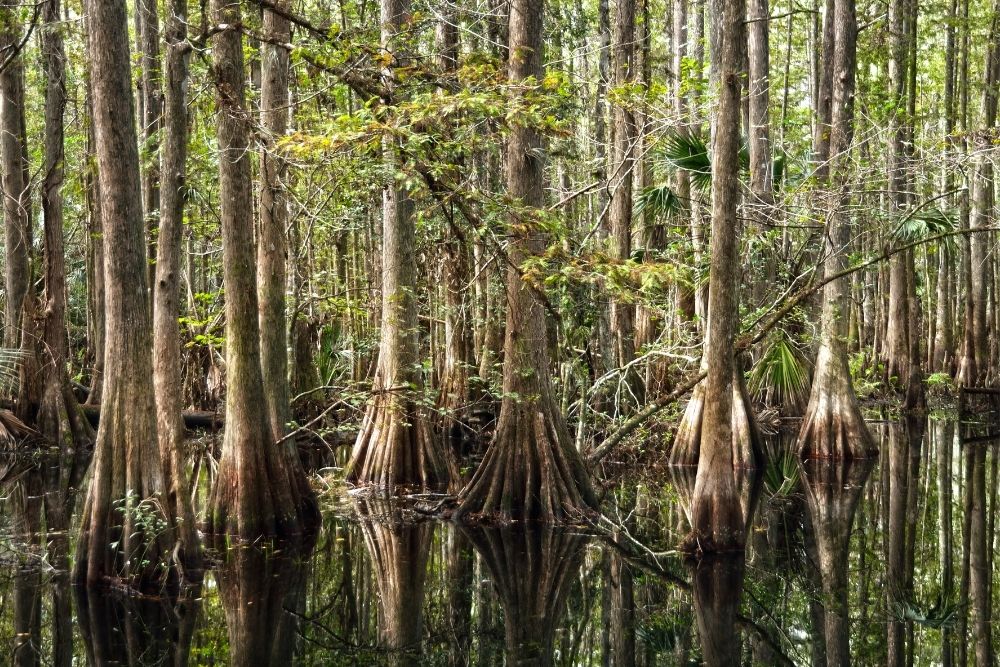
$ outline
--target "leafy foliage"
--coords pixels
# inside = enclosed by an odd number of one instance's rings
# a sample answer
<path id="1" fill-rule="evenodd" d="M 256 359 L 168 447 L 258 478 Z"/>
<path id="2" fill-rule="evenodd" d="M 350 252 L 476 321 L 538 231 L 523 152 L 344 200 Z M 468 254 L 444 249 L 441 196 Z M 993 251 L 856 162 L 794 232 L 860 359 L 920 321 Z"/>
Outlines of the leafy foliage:
<path id="1" fill-rule="evenodd" d="M 667 162 L 675 168 L 687 172 L 690 176 L 693 185 L 703 191 L 707 191 L 711 184 L 712 165 L 707 143 L 704 137 L 694 134 L 674 132 L 665 137 L 662 147 L 663 155 Z"/>
<path id="2" fill-rule="evenodd" d="M 761 358 L 750 373 L 749 388 L 758 398 L 771 397 L 776 404 L 801 404 L 808 398 L 809 382 L 809 363 L 806 357 L 783 331 L 772 337 L 765 348 Z"/>
<path id="3" fill-rule="evenodd" d="M 639 214 L 646 212 L 658 217 L 669 217 L 675 215 L 681 211 L 683 206 L 678 197 L 669 186 L 660 185 L 647 187 L 640 191 L 636 198 L 635 213 Z"/>
<path id="4" fill-rule="evenodd" d="M 906 243 L 915 241 L 932 236 L 953 231 L 956 227 L 956 217 L 954 211 L 946 211 L 933 206 L 907 214 L 895 227 L 894 236 L 900 241 Z"/>

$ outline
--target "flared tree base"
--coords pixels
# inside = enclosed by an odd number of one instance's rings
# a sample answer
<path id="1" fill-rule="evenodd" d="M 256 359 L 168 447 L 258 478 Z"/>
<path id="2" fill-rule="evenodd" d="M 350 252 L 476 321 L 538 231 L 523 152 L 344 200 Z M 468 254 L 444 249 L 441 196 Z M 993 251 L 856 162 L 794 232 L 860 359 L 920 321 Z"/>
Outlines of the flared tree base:
<path id="1" fill-rule="evenodd" d="M 597 503 L 582 457 L 573 446 L 559 415 L 543 401 L 516 403 L 511 401 L 502 408 L 497 431 L 482 463 L 461 495 L 455 518 L 477 518 L 504 522 L 524 520 L 555 522 L 569 519 L 586 510 L 596 508 Z"/>
<path id="2" fill-rule="evenodd" d="M 447 485 L 449 477 L 446 461 L 439 443 L 433 436 L 431 426 L 425 414 L 412 400 L 387 393 L 378 394 L 368 407 L 348 464 L 346 478 L 348 482 L 387 494 L 395 493 L 399 487 L 412 487 L 426 489 L 441 489 Z"/>
<path id="3" fill-rule="evenodd" d="M 292 452 L 285 446 L 261 442 L 255 445 L 245 445 L 239 448 L 245 456 L 223 455 L 218 477 L 213 488 L 208 517 L 204 527 L 206 533 L 214 542 L 218 538 L 243 540 L 274 539 L 297 541 L 312 538 L 319 526 L 321 518 L 316 497 Z"/>
<path id="4" fill-rule="evenodd" d="M 738 468 L 755 468 L 761 465 L 763 457 L 762 439 L 741 372 L 737 371 L 738 378 L 734 378 L 732 407 L 733 465 Z M 704 382 L 697 385 L 694 389 L 675 437 L 670 456 L 670 465 L 697 465 L 699 459 L 704 407 Z"/>
<path id="5" fill-rule="evenodd" d="M 762 488 L 762 476 L 754 470 L 738 468 L 730 472 L 732 476 L 703 474 L 701 478 L 695 477 L 693 487 L 687 486 L 681 492 L 688 500 L 685 511 L 691 530 L 679 546 L 680 551 L 699 557 L 706 554 L 720 554 L 743 551 Z M 675 480 L 684 479 L 674 476 Z"/>
<path id="6" fill-rule="evenodd" d="M 857 399 L 854 393 L 845 359 L 838 359 L 835 352 L 823 344 L 817 356 L 816 370 L 809 402 L 798 436 L 798 448 L 802 458 L 835 459 L 861 459 L 869 457 L 877 450 L 861 413 Z"/>

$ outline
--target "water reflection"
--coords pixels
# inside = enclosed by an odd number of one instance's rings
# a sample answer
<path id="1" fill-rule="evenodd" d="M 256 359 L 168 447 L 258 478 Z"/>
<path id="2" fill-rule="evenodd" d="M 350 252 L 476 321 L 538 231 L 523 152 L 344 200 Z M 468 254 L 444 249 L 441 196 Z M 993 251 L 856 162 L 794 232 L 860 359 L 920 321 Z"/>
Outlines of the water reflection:
<path id="1" fill-rule="evenodd" d="M 817 648 L 811 654 L 821 659 L 820 665 L 850 665 L 849 574 L 850 538 L 856 512 L 865 483 L 874 464 L 872 460 L 850 461 L 808 460 L 802 464 L 802 483 L 815 550 L 815 568 L 819 575 L 822 597 L 812 602 L 811 619 Z"/>
<path id="2" fill-rule="evenodd" d="M 228 549 L 219 554 L 200 591 L 185 598 L 134 598 L 70 588 L 65 531 L 41 532 L 49 513 L 37 505 L 45 496 L 25 469 L 7 482 L 0 522 L 0 636 L 0 664 L 183 665 L 559 665 L 992 665 L 998 460 L 996 441 L 948 419 L 875 424 L 882 458 L 862 462 L 798 461 L 780 440 L 771 444 L 771 461 L 759 477 L 740 477 L 740 495 L 747 533 L 746 554 L 686 561 L 673 551 L 687 531 L 693 470 L 678 469 L 631 477 L 609 493 L 605 513 L 614 521 L 607 535 L 594 536 L 586 527 L 471 527 L 436 521 L 386 502 L 331 503 L 315 548 L 286 551 L 280 547 Z"/>
<path id="3" fill-rule="evenodd" d="M 310 554 L 308 549 L 273 550 L 247 546 L 241 546 L 229 551 L 215 570 L 219 601 L 225 614 L 230 661 L 234 665 L 290 665 L 295 654 L 299 624 L 305 612 L 305 563 Z"/>

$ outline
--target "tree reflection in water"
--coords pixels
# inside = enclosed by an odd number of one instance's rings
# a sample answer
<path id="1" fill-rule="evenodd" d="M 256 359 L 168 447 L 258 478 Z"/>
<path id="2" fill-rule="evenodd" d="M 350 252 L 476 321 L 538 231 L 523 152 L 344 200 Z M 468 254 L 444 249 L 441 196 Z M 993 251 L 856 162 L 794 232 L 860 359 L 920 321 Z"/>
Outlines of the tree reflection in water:
<path id="1" fill-rule="evenodd" d="M 673 550 L 688 531 L 687 516 L 693 470 L 657 471 L 625 480 L 606 497 L 607 535 L 594 537 L 584 527 L 524 525 L 473 527 L 432 520 L 399 504 L 370 499 L 330 502 L 316 547 L 224 548 L 209 565 L 200 603 L 168 596 L 151 599 L 69 587 L 65 552 L 72 546 L 38 508 L 28 474 L 6 484 L 0 527 L 0 638 L 0 664 L 327 665 L 527 665 L 640 666 L 703 664 L 804 665 L 986 665 L 995 659 L 992 633 L 998 474 L 996 440 L 945 419 L 879 425 L 880 458 L 855 462 L 782 460 L 765 471 L 763 486 L 742 475 L 740 510 L 746 518 L 747 553 L 688 561 Z"/>

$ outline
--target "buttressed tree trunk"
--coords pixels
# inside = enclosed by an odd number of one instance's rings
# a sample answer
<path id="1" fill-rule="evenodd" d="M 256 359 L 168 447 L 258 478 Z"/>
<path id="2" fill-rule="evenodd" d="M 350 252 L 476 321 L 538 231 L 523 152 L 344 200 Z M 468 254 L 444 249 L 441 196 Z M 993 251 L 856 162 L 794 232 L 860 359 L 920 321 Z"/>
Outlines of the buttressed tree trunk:
<path id="1" fill-rule="evenodd" d="M 157 447 L 154 400 L 149 380 L 152 375 L 152 335 L 150 304 L 147 294 L 147 265 L 139 177 L 139 160 L 133 104 L 126 6 L 124 0 L 110 0 L 87 3 L 90 22 L 88 36 L 89 58 L 92 68 L 94 122 L 104 225 L 106 340 L 104 400 L 95 449 L 91 482 L 83 514 L 77 552 L 76 576 L 91 585 L 119 577 L 140 588 L 158 588 L 173 576 L 168 563 L 174 544 L 174 515 L 165 500 L 168 489 Z M 152 534 L 145 529 L 155 524 L 157 529 Z"/>
<path id="2" fill-rule="evenodd" d="M 750 65 L 751 87 L 749 91 L 751 112 L 750 143 L 752 204 L 755 219 L 766 219 L 773 201 L 768 114 L 767 37 L 766 21 L 754 21 L 749 24 L 752 37 L 750 41 L 751 53 Z M 754 467 L 759 461 L 760 435 L 739 363 L 734 363 L 733 368 L 731 425 L 733 445 L 733 464 L 739 467 Z M 707 383 L 703 382 L 696 386 L 678 428 L 670 454 L 671 463 L 675 465 L 697 465 L 700 455 Z M 707 353 L 712 333 L 709 325 L 703 349 L 702 370 L 707 369 L 708 359 Z M 761 12 L 767 16 L 767 1 L 757 0 L 750 12 Z M 691 188 L 686 173 L 682 181 L 678 169 L 680 191 L 690 194 Z M 675 63 L 680 64 L 679 58 L 675 54 Z"/>
<path id="3" fill-rule="evenodd" d="M 751 452 L 747 455 L 737 451 L 739 441 L 733 428 L 734 400 L 740 389 L 733 343 L 738 324 L 738 218 L 741 79 L 739 69 L 746 46 L 744 0 L 712 0 L 711 63 L 712 80 L 718 99 L 712 122 L 712 228 L 709 288 L 709 314 L 703 360 L 707 373 L 702 397 L 692 396 L 691 403 L 703 402 L 698 445 L 698 466 L 692 506 L 692 533 L 688 540 L 689 546 L 706 552 L 743 549 L 745 533 L 734 469 L 740 463 L 753 465 L 757 456 L 755 443 L 750 438 Z M 748 408 L 747 418 L 753 421 Z"/>
<path id="4" fill-rule="evenodd" d="M 383 189 L 382 224 L 382 312 L 378 361 L 373 386 L 373 392 L 347 467 L 347 479 L 351 482 L 371 485 L 379 490 L 392 493 L 398 486 L 437 487 L 447 483 L 448 473 L 439 441 L 433 437 L 430 420 L 420 402 L 422 385 L 419 366 L 418 326 L 416 292 L 415 228 L 412 203 L 403 184 L 397 182 L 396 173 L 401 165 L 398 145 L 395 139 L 387 137 L 383 141 L 383 154 L 390 180 Z M 409 0 L 382 0 L 381 9 L 382 48 L 391 54 L 394 67 L 405 66 L 406 36 L 400 34 L 409 20 L 410 8 Z M 394 69 L 388 69 L 383 76 L 389 90 L 394 91 Z M 394 102 L 390 91 L 388 104 Z"/>
<path id="5" fill-rule="evenodd" d="M 226 423 L 219 471 L 212 494 L 208 530 L 217 535 L 229 534 L 248 539 L 263 536 L 298 536 L 314 529 L 318 519 L 316 500 L 296 456 L 274 439 L 268 411 L 260 408 L 266 404 L 262 378 L 253 225 L 252 188 L 248 141 L 249 137 L 242 37 L 236 29 L 226 29 L 214 36 L 213 63 L 216 87 L 224 282 L 226 297 Z M 212 1 L 213 20 L 219 25 L 235 26 L 240 24 L 239 4 L 223 0 Z"/>
<path id="6" fill-rule="evenodd" d="M 171 0 L 165 29 L 166 49 L 163 132 L 161 155 L 162 192 L 159 198 L 160 217 L 153 297 L 153 321 L 154 353 L 153 380 L 156 393 L 157 429 L 160 455 L 170 483 L 168 498 L 179 520 L 177 538 L 180 547 L 178 553 L 185 567 L 193 570 L 198 568 L 198 545 L 193 508 L 191 504 L 184 451 L 183 398 L 180 330 L 178 325 L 183 225 L 185 175 L 188 138 L 186 96 L 187 69 L 185 48 L 187 36 L 187 0 Z"/>
<path id="7" fill-rule="evenodd" d="M 875 447 L 862 417 L 850 376 L 847 357 L 849 277 L 843 277 L 824 286 L 820 338 L 809 403 L 797 438 L 801 456 L 815 458 L 865 458 Z M 846 210 L 850 150 L 853 136 L 853 103 L 855 88 L 857 25 L 854 0 L 836 0 L 835 77 L 833 101 L 833 120 L 830 152 L 835 176 L 828 215 L 828 228 L 825 245 L 824 273 L 833 274 L 846 267 L 850 243 L 850 221 Z"/>
<path id="8" fill-rule="evenodd" d="M 544 310 L 518 268 L 524 261 L 545 251 L 545 237 L 530 211 L 544 205 L 543 138 L 537 130 L 518 125 L 511 128 L 506 148 L 508 195 L 521 211 L 512 215 L 512 224 L 523 231 L 513 232 L 509 252 L 511 263 L 507 279 L 507 313 L 504 354 L 503 394 L 496 432 L 482 463 L 462 493 L 457 514 L 474 513 L 508 519 L 528 519 L 557 520 L 583 508 L 596 505 L 590 479 L 579 452 L 574 447 L 564 419 L 552 395 Z M 510 10 L 509 32 L 510 38 L 509 79 L 512 84 L 523 84 L 527 80 L 541 81 L 543 74 L 543 0 L 513 0 Z"/>

